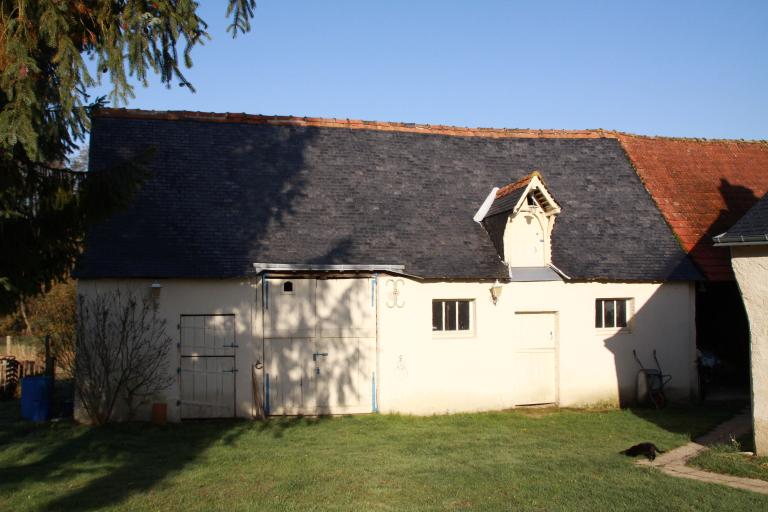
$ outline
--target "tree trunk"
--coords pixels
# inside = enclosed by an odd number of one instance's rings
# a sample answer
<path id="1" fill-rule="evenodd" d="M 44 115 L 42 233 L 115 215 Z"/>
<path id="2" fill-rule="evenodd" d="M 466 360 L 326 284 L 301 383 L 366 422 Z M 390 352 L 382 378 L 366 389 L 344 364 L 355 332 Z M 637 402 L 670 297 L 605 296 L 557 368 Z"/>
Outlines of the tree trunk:
<path id="1" fill-rule="evenodd" d="M 32 329 L 26 312 L 25 301 L 25 297 L 22 297 L 19 303 L 19 311 L 24 323 L 24 334 L 28 336 L 32 335 Z"/>

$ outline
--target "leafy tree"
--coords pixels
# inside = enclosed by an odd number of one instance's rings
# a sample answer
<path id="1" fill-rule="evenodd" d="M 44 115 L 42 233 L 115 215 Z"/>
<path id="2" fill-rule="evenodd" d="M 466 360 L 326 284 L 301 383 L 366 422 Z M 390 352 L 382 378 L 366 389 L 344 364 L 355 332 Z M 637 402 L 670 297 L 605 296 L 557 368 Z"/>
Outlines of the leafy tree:
<path id="1" fill-rule="evenodd" d="M 75 339 L 76 325 L 76 284 L 74 280 L 67 280 L 53 285 L 49 291 L 45 293 L 25 301 L 25 319 L 28 332 L 41 340 L 46 336 L 50 336 L 51 346 L 51 355 L 58 361 L 60 368 L 69 369 L 67 362 L 74 357 L 71 340 Z"/>
<path id="2" fill-rule="evenodd" d="M 198 16 L 198 4 L 192 0 L 10 0 L 0 3 L 0 248 L 0 312 L 14 309 L 21 298 L 36 295 L 67 274 L 80 251 L 84 232 L 89 223 L 123 205 L 134 191 L 141 177 L 141 162 L 130 162 L 92 177 L 67 167 L 67 158 L 89 130 L 89 115 L 108 100 L 89 96 L 88 90 L 106 79 L 111 85 L 110 101 L 120 105 L 134 96 L 130 76 L 146 86 L 149 73 L 155 73 L 168 88 L 176 81 L 194 91 L 181 69 L 192 67 L 191 50 L 208 39 L 207 24 Z M 256 0 L 227 0 L 227 15 L 232 20 L 228 30 L 234 37 L 249 30 Z M 95 63 L 95 74 L 88 70 L 87 59 Z"/>

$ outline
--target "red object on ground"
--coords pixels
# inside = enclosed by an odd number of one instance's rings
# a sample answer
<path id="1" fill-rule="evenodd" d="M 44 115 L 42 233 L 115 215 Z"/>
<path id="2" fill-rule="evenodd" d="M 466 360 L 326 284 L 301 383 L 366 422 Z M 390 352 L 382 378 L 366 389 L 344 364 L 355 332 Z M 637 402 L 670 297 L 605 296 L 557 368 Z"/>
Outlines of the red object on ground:
<path id="1" fill-rule="evenodd" d="M 164 426 L 167 422 L 167 403 L 153 403 L 152 408 L 152 423 L 159 426 Z"/>

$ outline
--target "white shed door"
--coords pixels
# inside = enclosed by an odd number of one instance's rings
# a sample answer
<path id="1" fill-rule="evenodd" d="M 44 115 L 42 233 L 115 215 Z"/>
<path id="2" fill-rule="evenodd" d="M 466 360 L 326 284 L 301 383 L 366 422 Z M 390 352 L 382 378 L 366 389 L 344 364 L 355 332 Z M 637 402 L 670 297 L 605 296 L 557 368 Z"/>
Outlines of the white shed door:
<path id="1" fill-rule="evenodd" d="M 517 328 L 514 335 L 515 350 L 514 354 L 513 373 L 516 401 L 517 405 L 549 404 L 557 401 L 556 327 L 556 315 L 552 313 L 545 313 L 517 313 L 515 317 Z"/>
<path id="2" fill-rule="evenodd" d="M 331 279 L 314 279 L 270 278 L 263 303 L 265 324 L 265 387 L 268 386 L 266 406 L 269 414 L 330 414 L 371 412 L 373 401 L 373 383 L 375 364 L 376 316 L 372 278 Z"/>
<path id="3" fill-rule="evenodd" d="M 180 345 L 181 351 L 180 370 L 181 418 L 208 418 L 231 417 L 235 416 L 235 383 L 236 365 L 235 314 L 223 314 L 221 315 L 182 315 L 180 319 Z"/>

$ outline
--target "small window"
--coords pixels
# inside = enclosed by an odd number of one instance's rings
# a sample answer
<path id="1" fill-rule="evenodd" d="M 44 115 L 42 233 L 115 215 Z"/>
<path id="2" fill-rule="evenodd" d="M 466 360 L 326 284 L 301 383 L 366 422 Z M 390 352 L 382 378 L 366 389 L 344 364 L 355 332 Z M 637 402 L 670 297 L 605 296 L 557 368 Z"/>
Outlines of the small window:
<path id="1" fill-rule="evenodd" d="M 595 304 L 595 328 L 626 328 L 628 324 L 629 305 L 629 299 L 596 299 Z"/>
<path id="2" fill-rule="evenodd" d="M 290 281 L 286 281 L 283 283 L 283 287 L 282 289 L 283 293 L 293 293 L 294 289 L 293 288 L 293 283 Z"/>
<path id="3" fill-rule="evenodd" d="M 471 330 L 471 315 L 470 300 L 433 300 L 432 305 L 432 330 L 435 332 L 466 332 Z"/>

